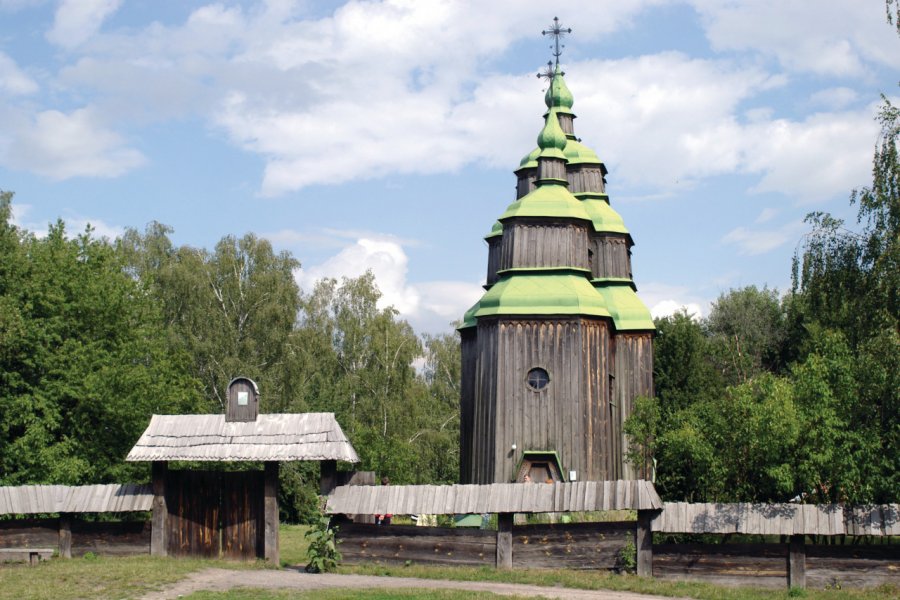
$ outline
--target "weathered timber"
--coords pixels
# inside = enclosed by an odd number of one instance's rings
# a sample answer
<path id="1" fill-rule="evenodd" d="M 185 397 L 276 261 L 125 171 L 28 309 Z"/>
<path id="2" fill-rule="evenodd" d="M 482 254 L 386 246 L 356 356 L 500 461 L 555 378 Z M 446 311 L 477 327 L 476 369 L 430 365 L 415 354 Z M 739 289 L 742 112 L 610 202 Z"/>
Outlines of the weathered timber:
<path id="1" fill-rule="evenodd" d="M 536 166 L 516 171 L 517 177 L 517 184 L 516 195 L 517 199 L 520 199 L 532 191 L 536 188 L 537 170 Z"/>
<path id="2" fill-rule="evenodd" d="M 497 282 L 498 278 L 497 272 L 500 268 L 501 262 L 502 240 L 502 236 L 495 236 L 487 239 L 488 247 L 488 258 L 486 284 L 490 286 Z"/>
<path id="3" fill-rule="evenodd" d="M 804 538 L 806 537 L 802 535 L 794 535 L 790 537 L 788 557 L 788 585 L 792 588 L 806 588 L 806 556 Z"/>
<path id="4" fill-rule="evenodd" d="M 569 189 L 575 196 L 580 198 L 584 194 L 605 194 L 605 187 L 604 174 L 601 165 L 586 164 L 584 165 L 569 165 L 567 172 L 567 176 L 569 185 Z"/>
<path id="5" fill-rule="evenodd" d="M 592 235 L 590 239 L 590 248 L 593 253 L 591 264 L 592 278 L 625 278 L 629 279 L 632 277 L 631 256 L 627 236 L 623 234 L 606 233 Z"/>
<path id="6" fill-rule="evenodd" d="M 266 462 L 264 474 L 264 538 L 263 542 L 264 550 L 264 558 L 273 565 L 279 565 L 280 556 L 279 551 L 279 525 L 278 490 L 278 478 L 279 464 L 275 462 Z"/>
<path id="7" fill-rule="evenodd" d="M 557 568 L 615 570 L 621 569 L 621 554 L 634 535 L 634 522 L 608 522 L 606 523 L 590 523 L 516 526 L 513 532 L 513 567 L 518 568 Z"/>
<path id="8" fill-rule="evenodd" d="M 167 462 L 156 461 L 152 463 L 151 471 L 153 494 L 151 523 L 152 527 L 150 552 L 152 556 L 168 556 L 168 542 L 167 538 L 168 528 L 168 509 L 166 501 L 166 480 L 168 468 Z"/>
<path id="9" fill-rule="evenodd" d="M 264 497 L 269 491 L 266 486 L 264 473 L 259 471 L 218 472 L 221 497 L 219 509 L 221 516 L 221 552 L 224 557 L 241 560 L 250 560 L 264 557 L 264 538 L 265 534 Z M 277 512 L 275 520 L 276 535 L 275 544 L 277 544 Z"/>
<path id="10" fill-rule="evenodd" d="M 57 519 L 17 519 L 0 521 L 0 547 L 5 548 L 52 547 L 57 547 L 59 538 Z"/>
<path id="11" fill-rule="evenodd" d="M 500 513 L 498 516 L 498 525 L 496 547 L 496 567 L 500 569 L 511 569 L 514 563 L 513 544 L 513 513 Z"/>
<path id="12" fill-rule="evenodd" d="M 496 532 L 473 529 L 458 529 L 403 526 L 380 526 L 350 523 L 342 523 L 336 533 L 343 562 L 347 564 L 376 563 L 403 564 L 407 562 L 427 564 L 451 564 L 481 566 L 491 566 L 495 565 L 496 543 Z"/>
<path id="13" fill-rule="evenodd" d="M 782 588 L 787 587 L 787 545 L 779 544 L 658 544 L 653 546 L 653 577 L 662 579 L 699 580 L 725 585 L 752 585 L 757 587 Z"/>
<path id="14" fill-rule="evenodd" d="M 320 461 L 320 495 L 329 495 L 338 484 L 337 479 L 337 461 L 333 460 Z"/>
<path id="15" fill-rule="evenodd" d="M 68 513 L 61 513 L 59 519 L 59 531 L 58 540 L 59 556 L 62 558 L 72 558 L 72 542 L 71 515 Z"/>
<path id="16" fill-rule="evenodd" d="M 640 510 L 638 514 L 637 524 L 635 532 L 636 564 L 636 571 L 638 576 L 647 577 L 653 577 L 653 545 L 651 521 L 654 513 L 646 510 Z"/>
<path id="17" fill-rule="evenodd" d="M 538 161 L 537 174 L 537 181 L 546 180 L 555 180 L 567 182 L 566 167 L 566 161 L 563 159 L 549 158 L 542 158 Z"/>
<path id="18" fill-rule="evenodd" d="M 610 339 L 611 356 L 615 383 L 612 387 L 612 398 L 611 409 L 613 413 L 612 419 L 619 435 L 614 439 L 613 462 L 622 465 L 623 471 L 619 477 L 626 479 L 652 479 L 652 463 L 641 466 L 637 469 L 626 461 L 628 442 L 624 429 L 624 422 L 633 412 L 634 399 L 640 396 L 649 397 L 654 396 L 653 381 L 653 354 L 652 335 L 648 332 L 635 333 L 619 332 Z"/>
<path id="19" fill-rule="evenodd" d="M 895 544 L 878 544 L 862 546 L 852 544 L 830 545 L 815 545 L 807 544 L 806 549 L 806 583 L 809 588 L 823 589 L 827 586 L 835 587 L 836 584 L 847 588 L 870 587 L 886 584 L 900 586 L 900 547 Z"/>
<path id="20" fill-rule="evenodd" d="M 88 552 L 98 555 L 113 556 L 147 555 L 150 551 L 151 535 L 151 523 L 144 521 L 103 521 L 91 522 L 73 518 L 71 525 L 71 556 L 82 556 Z"/>
<path id="21" fill-rule="evenodd" d="M 461 483 L 473 483 L 472 475 L 473 447 L 474 439 L 473 435 L 474 421 L 473 411 L 475 391 L 475 375 L 477 364 L 477 349 L 476 327 L 470 327 L 460 331 L 461 344 L 460 348 L 461 354 L 460 427 L 460 452 L 459 463 Z"/>
<path id="22" fill-rule="evenodd" d="M 191 471 L 168 471 L 166 478 L 165 494 L 168 511 L 166 539 L 167 538 L 167 555 L 217 558 L 220 553 L 221 544 L 220 519 L 220 480 L 218 472 Z"/>
<path id="23" fill-rule="evenodd" d="M 517 218 L 513 221 L 506 223 L 500 243 L 499 270 L 522 268 L 536 268 L 569 267 L 589 270 L 588 258 L 589 240 L 587 233 L 589 222 L 551 222 L 534 219 Z"/>
<path id="24" fill-rule="evenodd" d="M 0 563 L 14 561 L 26 561 L 31 566 L 36 566 L 42 559 L 46 560 L 52 557 L 54 550 L 53 548 L 35 548 L 29 547 L 27 548 L 0 548 Z"/>

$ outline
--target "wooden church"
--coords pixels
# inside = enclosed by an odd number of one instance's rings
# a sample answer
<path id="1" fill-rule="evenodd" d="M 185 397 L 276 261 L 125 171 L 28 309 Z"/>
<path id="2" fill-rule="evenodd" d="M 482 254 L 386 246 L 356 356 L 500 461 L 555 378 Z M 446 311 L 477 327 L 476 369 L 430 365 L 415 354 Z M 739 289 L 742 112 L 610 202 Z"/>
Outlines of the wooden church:
<path id="1" fill-rule="evenodd" d="M 565 33 L 554 18 L 554 28 L 547 32 L 556 36 L 556 64 L 548 63 L 545 123 L 537 139 L 538 147 L 523 158 L 517 171 L 517 197 L 500 216 L 486 239 L 488 246 L 486 293 L 466 314 L 460 330 L 462 358 L 460 468 L 461 483 L 528 481 L 610 480 L 635 478 L 624 457 L 627 442 L 622 428 L 636 397 L 653 395 L 652 338 L 655 330 L 650 313 L 635 293 L 631 263 L 632 237 L 606 194 L 606 168 L 595 152 L 582 144 L 574 134 L 573 98 L 559 66 L 559 37 Z"/>

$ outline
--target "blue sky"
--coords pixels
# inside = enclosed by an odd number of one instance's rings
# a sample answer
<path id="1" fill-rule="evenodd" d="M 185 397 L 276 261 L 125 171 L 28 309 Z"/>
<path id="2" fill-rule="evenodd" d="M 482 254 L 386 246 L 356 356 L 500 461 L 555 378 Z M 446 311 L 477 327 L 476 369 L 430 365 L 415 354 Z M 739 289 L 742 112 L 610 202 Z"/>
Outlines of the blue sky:
<path id="1" fill-rule="evenodd" d="M 253 232 L 292 252 L 304 265 L 296 277 L 306 290 L 321 276 L 356 276 L 371 267 L 387 301 L 420 331 L 443 332 L 479 296 L 487 265 L 483 236 L 514 197 L 514 167 L 534 146 L 544 108 L 541 82 L 534 75 L 550 57 L 549 41 L 540 35 L 556 15 L 573 30 L 561 61 L 575 99 L 576 133 L 607 162 L 610 199 L 635 238 L 633 270 L 640 295 L 657 316 L 684 305 L 707 315 L 710 303 L 729 288 L 753 284 L 787 289 L 792 255 L 808 229 L 802 219 L 809 211 L 826 210 L 855 222 L 848 193 L 869 181 L 877 127 L 873 119 L 881 92 L 897 99 L 900 39 L 885 21 L 884 0 L 745 0 L 604 0 L 559 2 L 398 0 L 365 2 L 113 0 L 0 0 L 0 189 L 13 190 L 15 222 L 38 234 L 59 217 L 75 232 L 91 223 L 97 234 L 115 237 L 127 227 L 142 228 L 153 219 L 173 227 L 176 243 L 211 248 L 223 235 Z"/>

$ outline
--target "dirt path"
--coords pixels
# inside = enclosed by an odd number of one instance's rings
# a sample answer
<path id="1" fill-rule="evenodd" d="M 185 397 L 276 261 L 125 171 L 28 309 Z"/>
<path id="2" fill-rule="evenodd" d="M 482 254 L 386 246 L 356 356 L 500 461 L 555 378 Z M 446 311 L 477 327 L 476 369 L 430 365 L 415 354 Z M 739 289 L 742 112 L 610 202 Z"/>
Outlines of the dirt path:
<path id="1" fill-rule="evenodd" d="M 603 600 L 657 600 L 661 597 L 628 592 L 543 587 L 531 585 L 487 582 L 455 581 L 357 575 L 311 574 L 291 569 L 277 571 L 267 570 L 239 571 L 220 569 L 207 569 L 193 574 L 164 590 L 145 595 L 142 600 L 159 600 L 176 598 L 200 591 L 225 591 L 237 587 L 269 589 L 291 589 L 301 591 L 331 588 L 366 589 L 377 588 L 391 588 L 447 589 L 489 592 L 506 596 L 518 595 L 560 599 Z"/>

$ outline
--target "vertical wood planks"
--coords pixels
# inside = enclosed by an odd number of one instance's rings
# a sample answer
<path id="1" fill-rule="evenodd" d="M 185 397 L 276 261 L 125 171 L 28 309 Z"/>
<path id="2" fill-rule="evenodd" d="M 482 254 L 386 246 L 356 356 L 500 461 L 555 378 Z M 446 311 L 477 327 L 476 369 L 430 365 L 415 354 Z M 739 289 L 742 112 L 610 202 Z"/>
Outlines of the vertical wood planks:
<path id="1" fill-rule="evenodd" d="M 271 564 L 279 566 L 280 555 L 279 550 L 279 513 L 277 495 L 278 497 L 278 479 L 279 463 L 270 461 L 265 463 L 264 472 L 264 506 L 263 510 L 264 530 L 263 540 L 264 558 Z"/>
<path id="2" fill-rule="evenodd" d="M 500 513 L 498 516 L 498 523 L 496 553 L 496 567 L 500 569 L 511 569 L 513 562 L 512 532 L 513 526 L 513 513 Z"/>
<path id="3" fill-rule="evenodd" d="M 168 544 L 167 536 L 168 528 L 168 509 L 166 499 L 167 462 L 161 461 L 154 461 L 151 468 L 153 492 L 154 496 L 152 504 L 151 549 L 151 556 L 166 556 Z"/>

